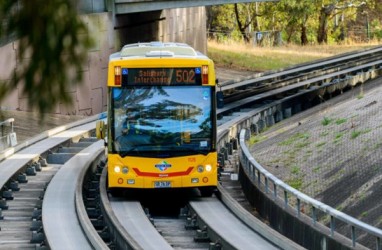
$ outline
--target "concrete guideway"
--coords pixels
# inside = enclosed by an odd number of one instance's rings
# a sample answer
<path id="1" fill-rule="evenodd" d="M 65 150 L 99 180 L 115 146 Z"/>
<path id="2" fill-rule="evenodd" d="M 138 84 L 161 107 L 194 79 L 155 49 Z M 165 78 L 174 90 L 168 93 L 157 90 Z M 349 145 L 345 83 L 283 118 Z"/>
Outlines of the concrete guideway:
<path id="1" fill-rule="evenodd" d="M 98 115 L 69 125 L 63 126 L 47 131 L 21 143 L 14 147 L 1 152 L 0 159 L 4 159 L 0 164 L 0 187 L 4 186 L 6 183 L 13 175 L 16 172 L 29 162 L 36 158 L 37 158 L 48 150 L 74 137 L 79 136 L 95 128 L 95 122 L 89 122 L 89 120 L 95 121 L 99 117 Z"/>
<path id="2" fill-rule="evenodd" d="M 82 185 L 82 181 L 80 177 L 84 175 L 84 171 L 86 171 L 88 166 L 94 161 L 95 155 L 104 155 L 104 143 L 101 139 L 99 141 L 84 149 L 77 154 L 61 167 L 60 171 L 54 176 L 47 189 L 44 198 L 42 213 L 42 218 L 46 241 L 47 245 L 52 249 L 93 249 L 94 245 L 94 241 L 96 242 L 96 246 L 105 248 L 107 247 L 93 227 L 88 227 L 88 230 L 83 230 L 81 218 L 89 219 L 84 208 L 80 214 L 79 205 L 75 202 L 77 201 L 76 192 L 77 187 Z M 89 232 L 89 228 L 92 229 L 95 240 L 90 240 L 88 238 Z M 82 199 L 78 202 L 83 203 Z M 89 225 L 91 224 L 89 220 Z"/>

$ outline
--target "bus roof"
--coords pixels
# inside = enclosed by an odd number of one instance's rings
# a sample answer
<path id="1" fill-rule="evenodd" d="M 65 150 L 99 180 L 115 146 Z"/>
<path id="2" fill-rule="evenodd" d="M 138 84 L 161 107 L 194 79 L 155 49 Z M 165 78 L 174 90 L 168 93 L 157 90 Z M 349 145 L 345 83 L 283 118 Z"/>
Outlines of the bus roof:
<path id="1" fill-rule="evenodd" d="M 112 54 L 109 59 L 116 58 L 129 58 L 134 57 L 138 58 L 151 57 L 151 58 L 156 57 L 176 57 L 181 58 L 179 57 L 186 58 L 184 57 L 208 58 L 201 53 L 196 51 L 190 46 L 186 44 L 182 43 L 175 43 L 165 42 L 167 43 L 159 42 L 151 42 L 147 43 L 137 43 L 125 45 L 120 52 Z"/>

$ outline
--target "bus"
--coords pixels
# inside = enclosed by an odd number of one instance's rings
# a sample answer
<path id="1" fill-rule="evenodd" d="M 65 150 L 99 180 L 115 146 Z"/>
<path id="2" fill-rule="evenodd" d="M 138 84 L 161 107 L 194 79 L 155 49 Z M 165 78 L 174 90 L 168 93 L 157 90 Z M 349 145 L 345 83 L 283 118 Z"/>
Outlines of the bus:
<path id="1" fill-rule="evenodd" d="M 107 117 L 107 125 L 102 121 L 97 122 L 97 137 L 107 139 L 108 159 L 107 165 L 108 171 L 107 184 L 110 191 L 130 189 L 199 188 L 201 196 L 211 196 L 216 188 L 218 180 L 218 166 L 216 146 L 217 135 L 216 118 L 216 96 L 215 91 L 216 81 L 213 61 L 187 44 L 177 43 L 150 42 L 125 45 L 119 52 L 110 55 L 107 80 L 108 90 Z"/>

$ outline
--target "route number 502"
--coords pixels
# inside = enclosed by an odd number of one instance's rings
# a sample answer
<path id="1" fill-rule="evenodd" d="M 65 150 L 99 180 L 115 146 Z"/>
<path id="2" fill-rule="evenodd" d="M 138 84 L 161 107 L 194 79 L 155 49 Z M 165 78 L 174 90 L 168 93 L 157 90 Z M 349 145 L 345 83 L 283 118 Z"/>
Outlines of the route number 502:
<path id="1" fill-rule="evenodd" d="M 176 72 L 176 82 L 179 83 L 195 83 L 195 71 L 191 69 L 187 70 L 188 69 L 177 69 Z"/>

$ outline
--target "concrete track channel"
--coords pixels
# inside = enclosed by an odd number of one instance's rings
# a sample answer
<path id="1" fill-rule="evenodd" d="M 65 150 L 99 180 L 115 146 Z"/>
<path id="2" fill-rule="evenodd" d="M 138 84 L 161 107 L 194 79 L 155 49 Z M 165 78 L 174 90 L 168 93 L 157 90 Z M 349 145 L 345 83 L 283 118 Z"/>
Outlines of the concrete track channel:
<path id="1" fill-rule="evenodd" d="M 236 107 L 239 108 L 246 105 L 252 105 L 255 103 L 260 103 L 270 99 L 281 99 L 286 96 L 314 86 L 319 87 L 322 85 L 330 83 L 344 82 L 350 75 L 359 74 L 360 69 L 355 67 L 360 65 L 365 72 L 375 65 L 379 65 L 379 63 L 382 58 L 382 47 L 377 47 L 356 53 L 351 53 L 305 64 L 300 65 L 279 71 L 275 72 L 267 72 L 250 76 L 245 79 L 227 81 L 219 85 L 224 95 L 224 103 L 229 104 L 219 110 L 219 114 L 225 114 L 231 111 Z M 347 85 L 337 89 L 329 90 L 329 94 L 348 88 L 351 88 L 355 85 Z"/>
<path id="2" fill-rule="evenodd" d="M 49 202 L 51 206 L 58 205 L 44 199 L 46 190 L 49 184 L 54 177 L 65 164 L 69 160 L 85 148 L 94 143 L 95 139 L 90 138 L 95 127 L 95 121 L 100 116 L 96 116 L 50 130 L 10 149 L 3 151 L 3 158 L 0 164 L 0 184 L 1 188 L 0 213 L 0 249 L 35 249 L 41 247 L 46 246 L 45 237 L 42 228 L 43 224 L 41 219 L 45 216 L 41 209 L 47 206 Z M 59 217 L 54 217 L 51 222 L 54 226 L 53 233 L 61 225 Z M 53 189 L 53 196 L 60 197 L 59 190 Z M 49 212 L 47 208 L 43 210 Z"/>
<path id="3" fill-rule="evenodd" d="M 3 153 L 7 155 L 0 164 L 0 182 L 2 199 L 0 203 L 0 248 L 6 249 L 23 247 L 33 249 L 37 247 L 56 249 L 79 246 L 83 249 L 90 248 L 158 249 L 159 244 L 171 248 L 175 247 L 173 242 L 162 239 L 165 232 L 160 233 L 153 226 L 153 221 L 138 203 L 110 198 L 106 192 L 104 180 L 98 181 L 104 163 L 98 163 L 104 154 L 103 143 L 91 141 L 79 142 L 81 137 L 89 137 L 89 132 L 95 128 L 95 121 L 99 117 L 93 117 L 81 124 L 77 123 L 57 131 L 52 131 L 35 139 L 35 141 Z M 223 108 L 218 110 L 219 117 L 218 140 L 220 160 L 226 165 L 226 174 L 235 174 L 236 169 L 228 164 L 230 153 L 236 153 L 232 149 L 242 128 L 260 129 L 290 116 L 306 108 L 298 104 L 305 98 L 309 100 L 339 92 L 379 76 L 382 70 L 380 60 L 365 62 L 363 57 L 362 65 L 356 64 L 328 74 L 307 79 L 303 75 L 293 84 L 277 88 L 240 101 L 229 103 Z M 202 247 L 213 249 L 247 249 L 248 246 L 267 244 L 267 248 L 284 248 L 294 249 L 298 246 L 266 227 L 254 221 L 254 217 L 226 193 L 223 185 L 220 185 L 216 197 L 207 199 L 197 199 L 190 201 L 181 214 L 184 218 L 185 227 L 193 228 L 197 231 L 191 230 L 191 238 L 206 239 L 208 243 Z M 64 150 L 61 157 L 67 159 L 55 164 L 49 164 L 50 153 L 57 153 L 59 148 L 67 147 L 69 141 L 83 143 L 82 148 L 91 145 L 83 150 L 76 147 Z M 73 182 L 75 187 L 84 180 L 87 184 L 83 186 L 89 193 L 85 195 L 84 202 L 88 207 L 83 207 L 78 200 L 84 192 L 73 187 L 61 186 L 63 182 Z M 70 216 L 77 216 L 82 234 L 76 233 L 68 223 L 68 219 L 63 214 Z M 57 179 L 59 184 L 55 187 L 46 184 L 59 168 L 66 169 L 63 173 L 73 173 L 68 176 L 64 174 L 56 175 L 53 179 Z M 231 88 L 242 88 L 256 80 L 248 80 L 225 87 L 224 92 Z M 58 195 L 58 190 L 64 190 L 65 195 L 73 195 L 58 201 L 45 202 Z M 74 199 L 75 212 L 67 212 L 65 202 L 69 199 Z M 274 104 L 270 110 L 263 108 L 276 100 L 280 104 L 278 109 Z M 96 177 L 87 176 L 81 166 L 92 171 Z M 318 71 L 325 62 L 321 60 L 320 66 L 304 65 Z M 269 74 L 263 75 L 276 80 L 282 72 L 273 73 L 278 77 Z M 237 230 L 246 235 L 247 243 L 237 235 Z M 17 204 L 18 196 L 31 198 Z M 78 239 L 85 244 L 74 244 L 76 237 L 82 237 L 87 239 Z M 37 171 L 36 180 L 32 182 L 31 177 L 25 178 L 31 172 L 33 177 Z M 252 122 L 243 122 L 244 117 L 252 116 Z M 40 199 L 46 187 L 48 196 Z M 260 241 L 253 242 L 255 233 Z M 129 216 L 127 209 L 131 209 L 133 216 Z M 30 194 L 21 194 L 19 188 Z M 60 213 L 48 212 L 63 209 Z M 340 58 L 326 60 L 337 62 Z M 263 125 L 254 121 L 264 120 Z M 21 232 L 17 238 L 13 232 Z M 43 218 L 47 216 L 43 223 L 38 219 Z M 78 165 L 76 172 L 72 164 Z M 14 219 L 10 218 L 12 213 L 16 214 Z M 22 184 L 25 179 L 29 179 L 28 183 Z M 216 218 L 217 211 L 219 211 L 220 217 Z M 270 242 L 263 239 L 271 237 Z M 282 78 L 288 78 L 287 72 Z M 97 204 L 97 198 L 103 202 Z M 231 216 L 234 210 L 237 216 Z M 101 194 L 93 194 L 98 192 L 98 186 Z M 138 212 L 142 216 L 135 216 Z M 84 216 L 85 210 L 88 216 Z M 20 223 L 20 229 L 16 229 Z"/>

